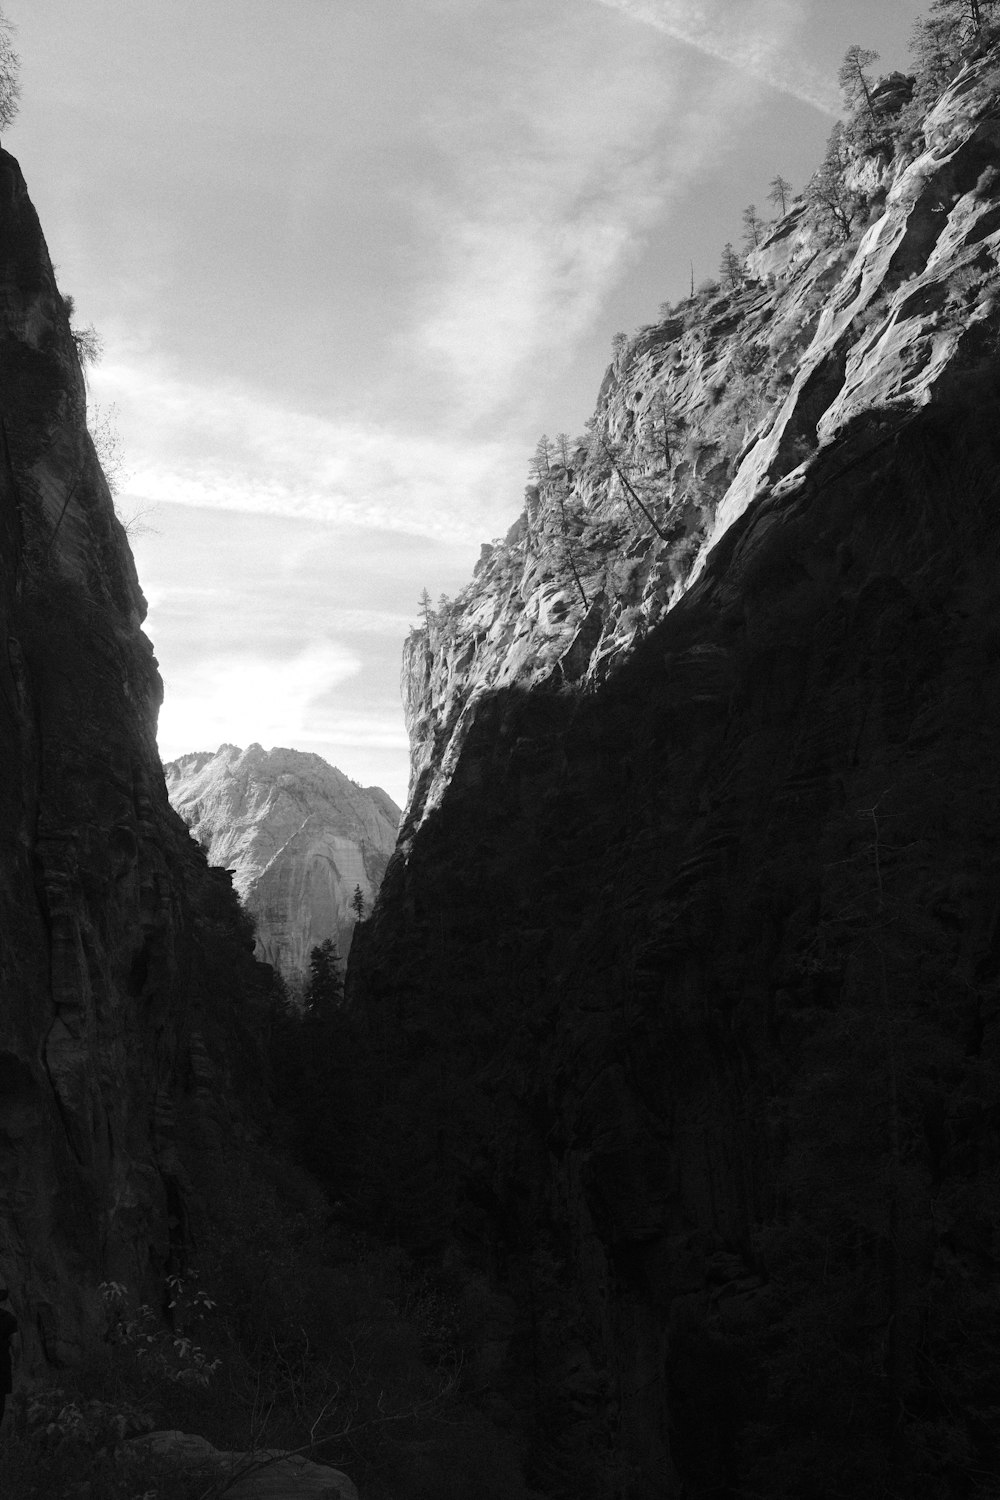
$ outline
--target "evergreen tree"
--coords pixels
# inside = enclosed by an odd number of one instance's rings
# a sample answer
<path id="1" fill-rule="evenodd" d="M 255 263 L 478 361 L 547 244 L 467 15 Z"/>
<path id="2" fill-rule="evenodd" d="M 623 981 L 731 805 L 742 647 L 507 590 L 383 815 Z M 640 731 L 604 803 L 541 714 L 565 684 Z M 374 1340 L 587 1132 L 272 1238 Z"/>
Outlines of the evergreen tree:
<path id="1" fill-rule="evenodd" d="M 929 9 L 928 19 L 952 24 L 959 40 L 963 42 L 975 41 L 983 34 L 996 9 L 997 0 L 934 0 Z"/>
<path id="2" fill-rule="evenodd" d="M 317 1019 L 323 1019 L 329 1016 L 341 1005 L 343 997 L 343 980 L 337 948 L 333 939 L 328 938 L 310 950 L 309 963 L 309 976 L 305 992 L 305 1008 L 308 1015 Z"/>
<path id="3" fill-rule="evenodd" d="M 356 922 L 360 922 L 364 920 L 365 912 L 365 904 L 364 897 L 359 884 L 356 884 L 353 894 L 351 904 L 355 917 Z"/>
<path id="4" fill-rule="evenodd" d="M 548 477 L 551 468 L 552 444 L 547 434 L 542 434 L 536 445 L 531 466 L 531 476 L 540 481 Z"/>
<path id="5" fill-rule="evenodd" d="M 742 219 L 744 230 L 744 242 L 748 250 L 753 250 L 759 246 L 764 228 L 764 223 L 757 211 L 755 204 L 751 203 L 743 211 Z"/>
<path id="6" fill-rule="evenodd" d="M 724 286 L 727 282 L 731 288 L 735 290 L 743 283 L 743 266 L 742 261 L 731 243 L 727 242 L 724 248 L 720 264 L 720 276 Z"/>
<path id="7" fill-rule="evenodd" d="M 648 442 L 649 451 L 657 460 L 661 459 L 668 469 L 672 466 L 673 458 L 671 443 L 683 431 L 685 424 L 684 419 L 673 411 L 663 392 L 659 391 L 654 397 L 650 407 Z"/>
<path id="8" fill-rule="evenodd" d="M 878 124 L 872 99 L 873 82 L 866 71 L 879 57 L 878 53 L 855 44 L 848 49 L 838 73 L 838 81 L 843 92 L 845 108 L 857 119 L 864 121 L 865 132 L 870 139 L 877 133 Z"/>
<path id="9" fill-rule="evenodd" d="M 790 198 L 793 186 L 780 173 L 771 181 L 768 199 L 780 210 L 780 215 L 784 216 L 787 211 L 787 203 Z"/>
<path id="10" fill-rule="evenodd" d="M 918 74 L 918 89 L 928 94 L 940 90 L 950 79 L 961 62 L 966 47 L 993 32 L 1000 11 L 997 0 L 934 0 L 926 17 L 917 21 L 910 42 Z"/>

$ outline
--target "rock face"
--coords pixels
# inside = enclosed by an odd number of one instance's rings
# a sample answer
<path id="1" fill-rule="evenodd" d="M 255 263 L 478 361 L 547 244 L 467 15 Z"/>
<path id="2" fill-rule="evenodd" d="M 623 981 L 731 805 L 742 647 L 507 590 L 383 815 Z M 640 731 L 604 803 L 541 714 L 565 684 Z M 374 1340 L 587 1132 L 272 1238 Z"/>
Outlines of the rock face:
<path id="1" fill-rule="evenodd" d="M 214 1479 L 233 1500 L 358 1500 L 357 1488 L 346 1474 L 329 1466 L 313 1462 L 298 1454 L 269 1449 L 248 1453 L 222 1452 L 199 1436 L 176 1431 L 158 1431 L 132 1441 L 132 1446 L 140 1451 L 146 1450 L 171 1459 L 182 1473 Z"/>
<path id="2" fill-rule="evenodd" d="M 526 508 L 505 539 L 484 547 L 475 581 L 425 629 L 412 632 L 404 657 L 403 690 L 411 733 L 412 763 L 409 827 L 417 825 L 451 780 L 480 695 L 506 686 L 592 689 L 689 589 L 723 536 L 754 501 L 794 491 L 837 450 L 865 463 L 865 452 L 877 453 L 928 403 L 969 393 L 994 366 L 997 322 L 998 152 L 1000 137 L 992 57 L 967 67 L 928 116 L 920 139 L 904 153 L 875 152 L 856 161 L 847 179 L 866 194 L 868 226 L 845 243 L 833 243 L 804 202 L 796 202 L 748 259 L 746 282 L 681 303 L 662 322 L 641 329 L 605 374 L 593 419 L 604 443 L 573 442 L 526 495 Z"/>
<path id="3" fill-rule="evenodd" d="M 211 871 L 168 803 L 154 738 L 161 687 L 152 650 L 140 628 L 145 609 L 128 546 L 85 426 L 85 385 L 42 235 L 17 162 L 0 152 L 0 756 L 0 1275 L 9 1287 L 21 1328 L 24 1371 L 76 1359 L 104 1325 L 99 1283 L 117 1279 L 153 1298 L 178 1253 L 186 1210 L 183 1143 L 221 1127 L 237 1135 L 243 1127 L 236 1101 L 259 1074 L 254 1046 L 223 1013 L 234 984 L 251 999 L 262 987 L 227 876 Z"/>
<path id="4" fill-rule="evenodd" d="M 369 912 L 396 842 L 400 811 L 381 787 L 362 788 L 318 756 L 284 748 L 265 751 L 255 743 L 243 751 L 225 744 L 215 753 L 189 754 L 164 766 L 170 801 L 207 853 L 211 865 L 232 869 L 236 888 L 256 922 L 258 955 L 295 983 L 307 973 L 310 948 L 333 936 L 342 955 L 346 956 L 356 922 L 351 900 L 358 885 Z"/>
<path id="5" fill-rule="evenodd" d="M 403 669 L 414 773 L 400 847 L 352 955 L 349 992 L 385 1084 L 368 1149 L 388 1180 L 382 1212 L 405 1240 L 484 1269 L 517 1309 L 491 1384 L 524 1424 L 529 1479 L 543 1494 L 640 1499 L 751 1495 L 987 1496 L 1000 1451 L 990 1373 L 1000 1358 L 1000 1333 L 991 1299 L 1000 1242 L 1000 860 L 1000 802 L 995 769 L 1000 720 L 1000 361 L 1000 139 L 994 55 L 967 65 L 927 118 L 921 140 L 854 164 L 869 191 L 868 221 L 848 243 L 831 245 L 810 209 L 798 203 L 753 256 L 749 284 L 696 299 L 635 338 L 603 381 L 595 419 L 605 444 L 554 456 L 506 540 L 485 549 L 473 584 L 407 643 Z"/>

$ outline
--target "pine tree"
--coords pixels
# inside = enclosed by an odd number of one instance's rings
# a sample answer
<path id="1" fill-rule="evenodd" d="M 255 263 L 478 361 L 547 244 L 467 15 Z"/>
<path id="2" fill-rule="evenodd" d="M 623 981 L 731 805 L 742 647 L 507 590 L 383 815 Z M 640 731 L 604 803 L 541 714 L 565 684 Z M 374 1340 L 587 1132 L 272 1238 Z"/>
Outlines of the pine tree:
<path id="1" fill-rule="evenodd" d="M 921 92 L 935 93 L 948 82 L 961 62 L 966 47 L 992 32 L 999 12 L 997 0 L 934 0 L 927 16 L 916 22 L 910 43 L 918 73 L 918 87 Z"/>
<path id="2" fill-rule="evenodd" d="M 728 283 L 732 289 L 737 289 L 743 282 L 743 266 L 742 261 L 731 243 L 727 242 L 724 248 L 720 264 L 720 274 L 723 284 Z"/>
<path id="3" fill-rule="evenodd" d="M 428 591 L 425 587 L 422 591 L 418 603 L 418 605 L 424 628 L 428 630 L 433 620 L 433 611 L 431 607 L 431 599 Z"/>
<path id="4" fill-rule="evenodd" d="M 627 461 L 621 446 L 612 441 L 605 425 L 597 417 L 591 417 L 586 424 L 591 434 L 588 457 L 598 474 L 603 468 L 605 476 L 616 475 L 622 487 L 627 505 L 638 509 L 648 522 L 655 533 L 665 542 L 670 539 L 660 526 L 629 479 L 626 471 Z"/>
<path id="5" fill-rule="evenodd" d="M 759 245 L 764 227 L 764 222 L 758 214 L 755 204 L 751 203 L 743 211 L 742 219 L 744 230 L 744 242 L 748 250 L 756 249 Z"/>
<path id="6" fill-rule="evenodd" d="M 555 456 L 562 467 L 567 470 L 571 467 L 570 448 L 570 439 L 567 433 L 561 432 L 556 435 L 555 444 Z"/>
<path id="7" fill-rule="evenodd" d="M 308 1015 L 318 1019 L 326 1018 L 341 1005 L 343 997 L 343 983 L 338 952 L 333 940 L 328 938 L 310 950 L 308 979 L 305 992 L 305 1008 Z"/>
<path id="8" fill-rule="evenodd" d="M 787 211 L 787 202 L 790 198 L 793 186 L 779 173 L 771 182 L 768 198 L 780 211 L 780 215 L 784 216 Z"/>
<path id="9" fill-rule="evenodd" d="M 997 0 L 934 0 L 929 9 L 929 19 L 939 19 L 953 24 L 956 28 L 960 40 L 965 42 L 977 40 L 983 33 L 997 6 Z"/>
<path id="10" fill-rule="evenodd" d="M 360 884 L 356 884 L 352 897 L 351 904 L 355 917 L 356 922 L 360 922 L 364 920 L 365 912 L 365 900 L 361 889 Z"/>
<path id="11" fill-rule="evenodd" d="M 547 434 L 542 434 L 536 445 L 531 465 L 531 473 L 534 478 L 540 481 L 548 477 L 551 468 L 552 444 Z"/>
<path id="12" fill-rule="evenodd" d="M 650 407 L 649 448 L 657 459 L 661 459 L 668 469 L 672 466 L 673 458 L 671 443 L 684 430 L 684 418 L 674 413 L 663 392 L 659 391 L 654 397 Z"/>
<path id="13" fill-rule="evenodd" d="M 848 49 L 838 73 L 838 81 L 843 92 L 845 108 L 856 118 L 866 117 L 865 131 L 871 139 L 879 129 L 872 98 L 873 82 L 865 70 L 880 57 L 878 53 L 855 44 Z"/>

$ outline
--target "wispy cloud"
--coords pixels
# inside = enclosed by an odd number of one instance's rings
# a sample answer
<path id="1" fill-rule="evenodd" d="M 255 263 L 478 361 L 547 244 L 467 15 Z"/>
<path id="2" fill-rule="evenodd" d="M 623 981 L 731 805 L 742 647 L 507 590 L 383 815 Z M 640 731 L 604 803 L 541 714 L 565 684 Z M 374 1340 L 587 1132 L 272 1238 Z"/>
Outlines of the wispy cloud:
<path id="1" fill-rule="evenodd" d="M 746 0 L 737 7 L 731 0 L 711 0 L 706 4 L 694 4 L 689 0 L 596 0 L 600 4 L 654 28 L 740 70 L 832 117 L 839 113 L 839 101 L 827 78 L 793 51 L 792 44 L 801 20 L 801 8 L 787 0 Z"/>
<path id="2" fill-rule="evenodd" d="M 571 358 L 577 340 L 590 326 L 665 205 L 664 132 L 668 117 L 684 112 L 677 81 L 663 63 L 623 32 L 615 56 L 603 55 L 594 33 L 534 37 L 535 47 L 518 43 L 519 72 L 505 74 L 503 90 L 485 76 L 473 108 L 460 96 L 443 96 L 429 110 L 422 126 L 445 168 L 440 182 L 423 183 L 413 194 L 413 205 L 425 235 L 437 241 L 436 276 L 425 287 L 410 324 L 401 330 L 400 340 L 441 375 L 452 393 L 452 419 L 472 425 L 532 392 L 542 358 L 548 367 Z"/>
<path id="3" fill-rule="evenodd" d="M 510 503 L 513 472 L 502 442 L 394 430 L 380 421 L 336 420 L 285 408 L 234 384 L 206 388 L 154 370 L 151 365 L 118 363 L 98 369 L 93 381 L 96 400 L 118 406 L 130 473 L 124 502 L 164 503 L 346 523 L 382 532 L 404 532 L 471 544 L 481 540 L 490 508 Z"/>

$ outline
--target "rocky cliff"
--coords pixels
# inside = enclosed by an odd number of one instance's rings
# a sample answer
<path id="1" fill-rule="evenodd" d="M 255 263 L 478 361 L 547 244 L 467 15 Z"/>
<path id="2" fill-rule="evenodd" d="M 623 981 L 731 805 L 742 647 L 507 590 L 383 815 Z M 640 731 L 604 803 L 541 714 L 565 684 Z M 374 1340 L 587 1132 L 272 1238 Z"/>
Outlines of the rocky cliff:
<path id="1" fill-rule="evenodd" d="M 504 541 L 486 546 L 473 583 L 406 643 L 403 678 L 414 771 L 401 844 L 352 957 L 349 991 L 383 1082 L 385 1107 L 368 1140 L 381 1215 L 410 1242 L 477 1268 L 510 1298 L 510 1320 L 497 1334 L 486 1394 L 524 1433 L 530 1482 L 550 1496 L 985 1496 L 1000 1459 L 992 1376 L 1000 1350 L 993 1291 L 1000 1252 L 1000 994 L 1000 806 L 994 764 L 1000 721 L 1000 358 L 1000 59 L 986 54 L 966 64 L 918 128 L 857 149 L 845 169 L 856 221 L 846 239 L 832 234 L 815 203 L 797 202 L 751 256 L 745 281 L 697 296 L 630 340 L 604 378 L 589 439 L 544 452 L 524 510 Z"/>
<path id="2" fill-rule="evenodd" d="M 346 957 L 356 921 L 352 903 L 356 886 L 361 889 L 366 912 L 370 910 L 396 841 L 401 812 L 380 787 L 363 788 L 318 756 L 284 748 L 265 751 L 255 743 L 243 751 L 225 744 L 217 752 L 189 754 L 164 766 L 170 802 L 206 851 L 211 865 L 232 869 L 236 888 L 256 922 L 258 955 L 295 984 L 306 976 L 310 949 L 331 936 Z"/>
<path id="3" fill-rule="evenodd" d="M 228 876 L 211 870 L 168 803 L 154 737 L 162 689 L 151 647 L 141 630 L 145 607 L 126 540 L 87 432 L 85 382 L 44 241 L 17 162 L 0 152 L 0 752 L 4 771 L 0 793 L 0 1278 L 10 1287 L 24 1342 L 21 1374 L 78 1359 L 105 1324 L 99 1283 L 114 1280 L 157 1302 L 166 1272 L 182 1267 L 189 1210 L 184 1154 L 222 1130 L 237 1137 L 248 1125 L 239 1103 L 260 1079 L 255 1043 L 228 1012 L 237 989 L 250 1017 L 267 977 L 253 961 Z"/>

